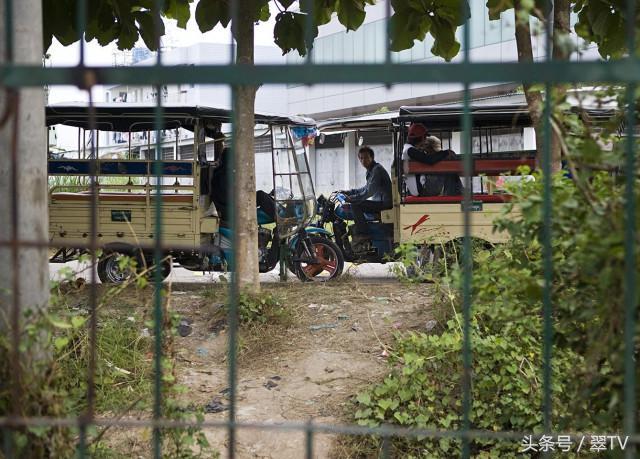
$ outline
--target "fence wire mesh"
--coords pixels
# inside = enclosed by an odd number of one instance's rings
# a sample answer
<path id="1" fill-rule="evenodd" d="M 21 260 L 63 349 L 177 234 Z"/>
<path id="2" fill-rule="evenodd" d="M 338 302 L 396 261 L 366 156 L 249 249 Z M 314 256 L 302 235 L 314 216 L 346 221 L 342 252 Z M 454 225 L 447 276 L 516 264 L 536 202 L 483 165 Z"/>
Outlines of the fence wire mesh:
<path id="1" fill-rule="evenodd" d="M 12 431 L 26 427 L 61 427 L 78 429 L 78 456 L 88 457 L 88 429 L 96 427 L 152 428 L 153 457 L 162 458 L 163 433 L 168 429 L 197 427 L 228 430 L 228 457 L 235 458 L 237 430 L 254 429 L 305 433 L 305 457 L 314 458 L 314 439 L 317 434 L 373 435 L 382 438 L 381 457 L 391 457 L 390 439 L 395 437 L 420 438 L 454 438 L 462 440 L 462 457 L 471 457 L 470 443 L 475 439 L 496 439 L 518 441 L 531 432 L 473 430 L 471 419 L 473 374 L 471 322 L 473 278 L 471 248 L 471 215 L 473 162 L 471 151 L 471 84 L 484 82 L 516 82 L 544 84 L 546 94 L 551 94 L 553 84 L 610 82 L 626 85 L 627 129 L 624 247 L 625 255 L 624 324 L 624 432 L 633 446 L 626 450 L 625 457 L 635 457 L 637 444 L 640 440 L 635 421 L 637 414 L 634 347 L 637 310 L 636 245 L 636 198 L 634 191 L 636 164 L 634 139 L 635 113 L 635 94 L 640 76 L 640 62 L 635 51 L 635 23 L 627 20 L 628 57 L 607 62 L 554 61 L 552 57 L 551 8 L 547 10 L 546 61 L 530 63 L 477 63 L 470 60 L 470 33 L 468 22 L 463 28 L 463 58 L 461 62 L 441 64 L 393 64 L 387 37 L 384 62 L 373 64 L 314 64 L 311 52 L 301 65 L 246 65 L 235 63 L 233 44 L 230 48 L 232 65 L 165 66 L 160 45 L 153 69 L 86 66 L 86 47 L 80 39 L 80 64 L 66 68 L 46 68 L 14 62 L 14 1 L 4 0 L 5 62 L 0 67 L 3 89 L 7 94 L 5 111 L 14 117 L 12 150 L 2 153 L 2 160 L 11 164 L 11 237 L 0 245 L 11 250 L 11 260 L 2 260 L 17 269 L 13 279 L 10 329 L 12 349 L 9 361 L 1 364 L 11 366 L 12 408 L 1 419 L 4 457 L 13 457 Z M 154 85 L 157 94 L 165 84 L 224 84 L 236 88 L 243 85 L 290 83 L 312 84 L 372 82 L 387 84 L 445 82 L 463 84 L 463 136 L 465 194 L 462 301 L 464 324 L 463 330 L 462 421 L 460 430 L 410 429 L 386 425 L 378 428 L 368 428 L 352 425 L 325 425 L 308 422 L 275 424 L 237 422 L 237 362 L 239 289 L 235 278 L 231 276 L 229 310 L 228 376 L 230 403 L 228 421 L 177 421 L 163 417 L 163 314 L 161 290 L 162 277 L 159 268 L 154 271 L 153 415 L 151 421 L 96 417 L 95 397 L 96 349 L 98 327 L 96 273 L 92 269 L 89 293 L 89 336 L 91 353 L 86 377 L 87 410 L 75 418 L 26 417 L 20 415 L 23 396 L 21 365 L 24 351 L 20 348 L 21 322 L 20 292 L 29 285 L 17 275 L 20 250 L 27 248 L 49 248 L 49 240 L 20 240 L 17 227 L 21 206 L 18 191 L 18 136 L 26 134 L 17 122 L 20 103 L 18 92 L 21 88 L 60 85 L 74 85 L 88 92 L 90 131 L 97 131 L 92 91 L 96 85 L 115 84 Z M 544 342 L 542 375 L 544 394 L 541 409 L 545 434 L 552 434 L 553 336 L 554 299 L 552 295 L 553 263 L 552 232 L 551 125 L 552 99 L 545 97 L 543 138 L 544 222 L 543 249 L 544 258 L 543 329 Z M 96 252 L 99 248 L 97 162 L 95 139 L 90 139 L 90 237 L 87 245 L 77 247 L 89 250 L 92 265 L 97 264 Z M 155 265 L 160 266 L 165 251 L 176 247 L 163 244 L 161 190 L 159 185 L 156 190 L 153 248 Z M 155 158 L 153 172 L 158 184 L 162 179 L 160 131 L 164 128 L 162 98 L 157 96 Z M 88 0 L 76 1 L 77 30 L 86 30 Z M 157 32 L 161 30 L 163 0 L 155 0 L 154 23 Z M 636 17 L 636 0 L 625 0 L 627 18 Z M 307 43 L 313 42 L 312 14 L 308 14 L 305 35 Z M 230 18 L 238 18 L 239 0 L 230 1 Z M 392 3 L 388 0 L 386 10 L 388 35 Z M 237 91 L 233 89 L 232 107 L 236 106 Z M 305 0 L 313 8 L 317 1 Z"/>

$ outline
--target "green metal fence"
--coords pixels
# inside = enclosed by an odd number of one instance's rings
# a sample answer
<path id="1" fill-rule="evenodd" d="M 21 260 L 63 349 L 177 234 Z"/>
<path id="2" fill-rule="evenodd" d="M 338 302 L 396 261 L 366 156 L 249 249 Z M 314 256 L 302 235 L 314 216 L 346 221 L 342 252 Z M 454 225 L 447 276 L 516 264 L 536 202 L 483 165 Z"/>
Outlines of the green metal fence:
<path id="1" fill-rule="evenodd" d="M 92 274 L 90 294 L 90 337 L 92 351 L 87 378 L 88 410 L 76 418 L 24 418 L 17 415 L 22 395 L 20 384 L 19 316 L 18 289 L 14 290 L 12 314 L 14 352 L 12 356 L 14 412 L 0 419 L 0 426 L 5 433 L 4 455 L 11 458 L 10 434 L 12 429 L 27 426 L 59 426 L 79 429 L 79 453 L 82 458 L 87 456 L 87 430 L 90 426 L 153 427 L 153 457 L 160 457 L 163 429 L 196 426 L 229 430 L 228 455 L 235 458 L 236 431 L 240 429 L 255 429 L 304 432 L 306 440 L 305 457 L 314 458 L 314 436 L 319 433 L 359 435 L 375 435 L 382 438 L 382 457 L 390 457 L 390 438 L 399 436 L 462 439 L 464 457 L 470 457 L 470 441 L 481 438 L 520 441 L 527 432 L 498 432 L 471 430 L 472 346 L 470 328 L 472 302 L 471 289 L 473 281 L 470 239 L 471 177 L 473 169 L 470 144 L 471 120 L 469 112 L 470 84 L 481 82 L 504 82 L 543 83 L 549 95 L 553 84 L 607 82 L 625 84 L 628 108 L 626 124 L 628 142 L 625 169 L 626 188 L 625 261 L 625 314 L 624 434 L 629 436 L 630 445 L 624 453 L 627 458 L 635 457 L 639 436 L 636 425 L 634 337 L 637 311 L 637 284 L 634 255 L 636 250 L 636 204 L 633 186 L 636 164 L 634 140 L 634 94 L 640 79 L 640 62 L 635 55 L 635 24 L 628 20 L 627 41 L 629 57 L 609 62 L 554 62 L 551 57 L 550 20 L 547 20 L 546 61 L 531 63 L 471 63 L 469 52 L 469 26 L 464 26 L 462 62 L 442 64 L 408 64 L 392 63 L 389 45 L 384 63 L 341 65 L 314 65 L 309 57 L 302 65 L 206 65 L 195 67 L 164 67 L 160 49 L 152 72 L 147 68 L 88 67 L 85 63 L 85 48 L 81 41 L 81 57 L 79 65 L 69 68 L 45 68 L 15 63 L 13 59 L 13 0 L 5 0 L 6 14 L 4 19 L 7 63 L 0 67 L 1 84 L 5 90 L 52 85 L 75 85 L 89 92 L 97 84 L 154 85 L 157 91 L 165 84 L 201 84 L 248 85 L 294 83 L 309 84 L 332 83 L 382 83 L 386 84 L 452 82 L 464 84 L 464 115 L 465 227 L 463 259 L 464 272 L 462 292 L 464 325 L 462 426 L 460 430 L 415 430 L 389 426 L 366 428 L 353 425 L 322 425 L 310 423 L 263 424 L 236 422 L 238 288 L 232 277 L 230 288 L 229 340 L 228 363 L 229 367 L 230 405 L 228 422 L 184 422 L 164 419 L 162 411 L 162 312 L 160 290 L 160 270 L 155 271 L 156 294 L 154 300 L 155 332 L 153 421 L 95 418 L 96 332 L 97 328 L 95 274 Z M 552 434 L 552 350 L 554 300 L 551 287 L 553 269 L 551 223 L 552 217 L 550 134 L 551 99 L 546 97 L 545 105 L 543 178 L 544 182 L 544 289 L 542 314 L 544 318 L 543 380 L 544 394 L 542 407 L 545 433 Z M 95 251 L 99 246 L 97 234 L 95 162 L 90 187 L 93 195 L 92 232 L 88 247 L 95 263 Z M 21 247 L 48 247 L 48 241 L 20 241 L 14 228 L 14 238 L 0 242 L 13 250 L 12 266 L 17 266 L 17 250 Z M 78 30 L 84 30 L 88 0 L 77 1 Z M 158 265 L 163 252 L 162 231 L 155 236 L 155 260 Z M 12 222 L 16 222 L 21 199 L 15 193 L 12 197 Z M 626 17 L 633 18 L 637 7 L 635 0 L 626 0 Z M 161 199 L 156 199 L 156 228 L 161 226 Z M 2 160 L 16 162 L 17 158 L 15 151 L 2 153 Z M 238 17 L 238 0 L 231 2 L 231 17 Z M 159 96 L 156 115 L 159 128 L 163 112 Z M 160 162 L 156 162 L 155 173 L 158 178 L 161 174 Z M 312 38 L 309 18 L 306 35 L 308 41 Z M 160 136 L 157 136 L 156 154 L 160 155 Z M 160 10 L 163 0 L 155 0 L 156 11 Z M 391 8 L 387 2 L 387 24 Z M 162 19 L 156 14 L 156 28 Z"/>

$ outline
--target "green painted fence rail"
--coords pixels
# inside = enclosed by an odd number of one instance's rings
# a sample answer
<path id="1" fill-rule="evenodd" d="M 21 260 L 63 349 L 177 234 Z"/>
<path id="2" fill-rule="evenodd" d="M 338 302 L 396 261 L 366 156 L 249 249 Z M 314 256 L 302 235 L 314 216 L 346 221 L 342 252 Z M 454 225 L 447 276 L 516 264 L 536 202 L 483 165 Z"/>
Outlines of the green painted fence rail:
<path id="1" fill-rule="evenodd" d="M 471 199 L 471 148 L 470 85 L 474 83 L 499 82 L 544 83 L 548 94 L 553 83 L 610 83 L 626 85 L 627 118 L 626 124 L 628 140 L 625 168 L 625 314 L 624 433 L 633 445 L 640 443 L 640 435 L 636 432 L 635 417 L 637 411 L 634 351 L 637 287 L 635 260 L 637 229 L 634 224 L 637 212 L 633 184 L 636 167 L 633 133 L 635 115 L 633 110 L 634 94 L 640 79 L 640 60 L 632 57 L 606 62 L 558 62 L 551 59 L 551 42 L 546 38 L 546 60 L 532 63 L 470 62 L 470 33 L 468 24 L 464 26 L 462 59 L 452 63 L 392 63 L 388 39 L 384 62 L 368 64 L 313 64 L 308 56 L 306 63 L 293 65 L 236 65 L 163 66 L 161 50 L 153 67 L 90 67 L 85 65 L 85 47 L 81 40 L 80 66 L 48 68 L 13 63 L 12 0 L 5 0 L 6 64 L 0 65 L 0 86 L 8 88 L 36 87 L 46 85 L 74 85 L 84 90 L 97 85 L 122 84 L 159 86 L 169 84 L 221 84 L 230 86 L 269 84 L 380 83 L 388 85 L 407 83 L 459 83 L 463 85 L 464 170 L 466 182 L 464 200 L 468 210 Z M 8 430 L 23 426 L 45 426 L 78 427 L 80 432 L 78 450 L 81 458 L 87 455 L 87 430 L 89 426 L 145 427 L 153 429 L 153 457 L 160 458 L 163 429 L 196 426 L 229 430 L 228 456 L 234 458 L 237 429 L 258 429 L 272 431 L 301 432 L 305 435 L 305 458 L 313 457 L 314 434 L 374 435 L 383 438 L 381 456 L 390 457 L 390 438 L 395 437 L 417 438 L 421 437 L 462 439 L 462 457 L 470 457 L 470 442 L 474 439 L 496 439 L 520 441 L 532 432 L 496 432 L 471 429 L 472 345 L 470 328 L 473 278 L 470 234 L 471 214 L 467 209 L 464 216 L 465 231 L 463 254 L 463 318 L 462 427 L 458 430 L 420 430 L 387 426 L 368 428 L 352 425 L 326 425 L 307 422 L 277 424 L 236 422 L 237 357 L 236 353 L 238 292 L 233 276 L 230 287 L 229 358 L 230 409 L 227 421 L 182 422 L 164 419 L 162 411 L 162 313 L 160 289 L 156 288 L 154 303 L 155 328 L 153 420 L 95 419 L 94 377 L 96 354 L 97 304 L 96 280 L 93 272 L 89 300 L 92 353 L 87 377 L 89 410 L 76 418 L 23 418 L 11 415 L 0 419 L 0 428 Z M 544 395 L 541 409 L 545 434 L 552 434 L 552 373 L 553 301 L 551 283 L 553 272 L 550 154 L 551 100 L 546 98 L 544 110 L 544 159 L 543 163 L 544 191 L 543 215 L 545 231 L 543 237 L 544 270 L 543 319 L 543 381 Z M 97 249 L 96 183 L 93 175 L 91 182 L 93 205 L 91 221 L 93 230 L 87 249 Z M 13 240 L 0 242 L 17 250 L 17 246 L 47 246 L 47 241 L 18 241 L 14 235 Z M 88 0 L 77 1 L 78 30 L 84 30 Z M 627 45 L 631 56 L 635 55 L 635 24 L 628 20 Z M 154 239 L 156 264 L 161 260 L 163 247 L 160 231 Z M 626 0 L 627 17 L 633 17 L 637 7 L 635 0 Z M 162 220 L 160 199 L 156 199 L 156 228 L 160 228 Z M 237 17 L 238 0 L 230 3 L 231 17 Z M 159 97 L 156 115 L 158 128 L 163 114 Z M 635 447 L 624 451 L 627 458 L 635 457 Z M 160 162 L 155 162 L 155 176 L 161 176 Z M 160 156 L 160 136 L 156 137 L 156 154 Z M 13 195 L 13 208 L 17 213 L 19 198 Z M 161 285 L 160 271 L 156 270 L 155 285 Z M 163 2 L 155 0 L 157 12 Z M 155 22 L 157 28 L 161 17 L 156 15 Z M 391 9 L 387 5 L 387 21 Z M 312 36 L 307 29 L 307 41 Z M 17 157 L 7 155 L 12 161 Z"/>

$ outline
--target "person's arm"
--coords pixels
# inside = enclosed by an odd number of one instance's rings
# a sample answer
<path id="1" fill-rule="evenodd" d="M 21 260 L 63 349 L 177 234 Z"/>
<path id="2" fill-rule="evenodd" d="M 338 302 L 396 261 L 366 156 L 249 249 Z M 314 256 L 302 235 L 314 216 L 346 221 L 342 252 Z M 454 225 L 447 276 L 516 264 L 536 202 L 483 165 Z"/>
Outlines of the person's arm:
<path id="1" fill-rule="evenodd" d="M 426 164 L 431 165 L 435 164 L 444 159 L 449 155 L 448 150 L 443 150 L 436 152 L 428 154 L 423 151 L 418 149 L 414 147 L 410 147 L 407 152 L 409 157 L 413 160 L 421 162 Z"/>
<path id="2" fill-rule="evenodd" d="M 349 198 L 349 202 L 361 202 L 376 194 L 378 191 L 382 190 L 384 181 L 383 180 L 383 171 L 382 167 L 378 165 L 373 169 L 365 187 L 361 188 L 362 192 L 358 194 L 351 195 Z"/>
<path id="3" fill-rule="evenodd" d="M 346 196 L 352 196 L 361 194 L 366 192 L 366 187 L 367 185 L 364 186 L 359 188 L 356 188 L 347 190 L 343 190 L 340 192 Z"/>

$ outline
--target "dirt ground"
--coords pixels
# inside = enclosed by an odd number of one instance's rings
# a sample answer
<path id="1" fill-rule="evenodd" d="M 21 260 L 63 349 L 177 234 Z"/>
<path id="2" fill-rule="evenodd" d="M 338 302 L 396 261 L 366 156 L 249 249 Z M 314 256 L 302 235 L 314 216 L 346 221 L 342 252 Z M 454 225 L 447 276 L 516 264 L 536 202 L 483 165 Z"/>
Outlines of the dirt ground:
<path id="1" fill-rule="evenodd" d="M 409 286 L 395 281 L 363 282 L 351 280 L 325 285 L 293 283 L 263 285 L 263 291 L 279 298 L 290 314 L 286 324 L 271 326 L 267 324 L 255 329 L 241 331 L 241 354 L 238 365 L 237 402 L 237 421 L 242 422 L 276 424 L 311 421 L 322 424 L 350 424 L 351 399 L 362 387 L 385 377 L 385 348 L 393 344 L 393 332 L 410 330 L 424 330 L 427 322 L 433 317 L 430 298 L 430 287 L 425 285 Z M 177 372 L 180 384 L 186 386 L 189 401 L 198 406 L 209 406 L 209 411 L 223 411 L 206 414 L 206 420 L 228 420 L 227 332 L 216 311 L 225 300 L 226 290 L 224 285 L 212 286 L 173 284 L 170 308 L 191 324 L 188 336 L 176 336 Z M 237 432 L 237 458 L 299 458 L 305 455 L 304 433 L 300 432 L 242 429 Z M 335 437 L 317 434 L 314 438 L 314 458 L 331 458 L 343 456 L 335 447 Z M 211 443 L 226 457 L 227 431 L 222 429 L 205 432 Z"/>

